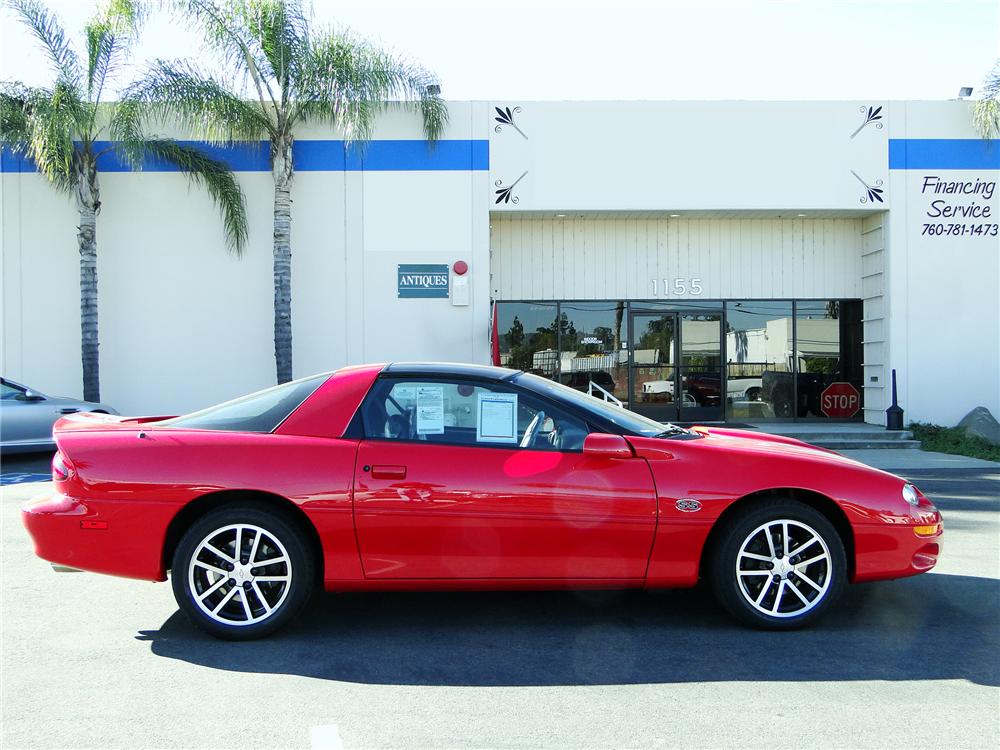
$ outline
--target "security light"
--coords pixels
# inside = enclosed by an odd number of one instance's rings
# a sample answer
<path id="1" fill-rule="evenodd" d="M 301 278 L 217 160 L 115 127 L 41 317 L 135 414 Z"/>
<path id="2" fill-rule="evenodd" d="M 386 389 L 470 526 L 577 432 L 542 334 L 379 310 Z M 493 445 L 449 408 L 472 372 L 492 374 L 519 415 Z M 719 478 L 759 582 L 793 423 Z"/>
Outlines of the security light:
<path id="1" fill-rule="evenodd" d="M 972 87 L 961 87 L 959 91 L 958 99 L 964 99 L 969 97 L 972 95 L 973 89 Z"/>

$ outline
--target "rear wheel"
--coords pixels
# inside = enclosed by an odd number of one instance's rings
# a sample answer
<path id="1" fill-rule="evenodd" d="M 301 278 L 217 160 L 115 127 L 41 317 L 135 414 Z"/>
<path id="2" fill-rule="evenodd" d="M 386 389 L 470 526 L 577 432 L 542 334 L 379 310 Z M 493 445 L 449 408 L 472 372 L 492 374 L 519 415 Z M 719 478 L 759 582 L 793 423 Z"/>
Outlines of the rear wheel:
<path id="1" fill-rule="evenodd" d="M 249 504 L 228 506 L 208 513 L 193 524 L 180 540 L 174 555 L 171 574 L 173 591 L 179 606 L 197 626 L 214 636 L 235 640 L 246 640 L 264 636 L 280 628 L 293 618 L 308 601 L 315 579 L 315 567 L 306 536 L 295 523 L 282 514 L 262 505 Z"/>
<path id="2" fill-rule="evenodd" d="M 810 506 L 791 500 L 775 499 L 755 503 L 730 519 L 722 531 L 712 557 L 710 579 L 716 597 L 732 615 L 750 626 L 772 629 L 792 629 L 804 626 L 821 616 L 839 596 L 846 582 L 846 557 L 843 544 L 836 530 L 827 518 Z"/>

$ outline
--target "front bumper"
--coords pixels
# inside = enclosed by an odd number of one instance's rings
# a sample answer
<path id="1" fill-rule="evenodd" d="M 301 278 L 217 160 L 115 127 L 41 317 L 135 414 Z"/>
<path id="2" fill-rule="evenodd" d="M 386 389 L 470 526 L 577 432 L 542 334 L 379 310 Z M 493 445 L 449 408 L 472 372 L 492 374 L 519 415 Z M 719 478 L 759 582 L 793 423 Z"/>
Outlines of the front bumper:
<path id="1" fill-rule="evenodd" d="M 854 528 L 856 556 L 855 582 L 900 578 L 927 572 L 935 566 L 942 551 L 943 521 L 938 510 L 926 511 L 922 509 L 918 516 L 905 523 L 881 523 L 857 524 Z"/>
<path id="2" fill-rule="evenodd" d="M 34 543 L 35 553 L 58 568 L 67 568 L 146 580 L 165 580 L 162 552 L 167 527 L 176 509 L 171 505 L 114 500 L 93 501 L 74 498 L 56 491 L 33 499 L 22 507 L 22 521 Z"/>

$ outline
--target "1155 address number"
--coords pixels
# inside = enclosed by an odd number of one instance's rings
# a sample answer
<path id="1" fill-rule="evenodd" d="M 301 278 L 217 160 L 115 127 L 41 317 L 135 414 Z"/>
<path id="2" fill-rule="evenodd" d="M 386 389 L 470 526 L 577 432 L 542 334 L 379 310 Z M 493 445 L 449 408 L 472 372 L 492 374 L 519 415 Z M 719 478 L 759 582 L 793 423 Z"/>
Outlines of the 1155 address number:
<path id="1" fill-rule="evenodd" d="M 677 296 L 688 295 L 697 296 L 702 294 L 703 290 L 702 283 L 702 279 L 698 277 L 679 277 L 671 279 L 667 278 L 659 279 L 651 278 L 652 296 L 668 296 L 672 295 Z"/>

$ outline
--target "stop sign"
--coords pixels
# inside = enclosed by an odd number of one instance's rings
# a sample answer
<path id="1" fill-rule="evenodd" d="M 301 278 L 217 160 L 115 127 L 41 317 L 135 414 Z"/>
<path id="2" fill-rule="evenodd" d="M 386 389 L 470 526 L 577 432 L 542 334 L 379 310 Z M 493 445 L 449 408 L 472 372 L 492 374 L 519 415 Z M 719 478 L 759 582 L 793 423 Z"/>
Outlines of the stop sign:
<path id="1" fill-rule="evenodd" d="M 853 385 L 847 382 L 837 382 L 830 384 L 820 395 L 820 407 L 824 415 L 830 418 L 850 418 L 860 409 L 861 401 L 859 392 Z"/>

